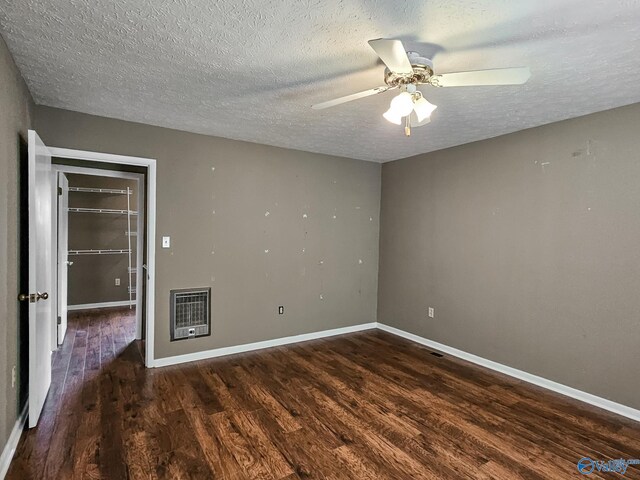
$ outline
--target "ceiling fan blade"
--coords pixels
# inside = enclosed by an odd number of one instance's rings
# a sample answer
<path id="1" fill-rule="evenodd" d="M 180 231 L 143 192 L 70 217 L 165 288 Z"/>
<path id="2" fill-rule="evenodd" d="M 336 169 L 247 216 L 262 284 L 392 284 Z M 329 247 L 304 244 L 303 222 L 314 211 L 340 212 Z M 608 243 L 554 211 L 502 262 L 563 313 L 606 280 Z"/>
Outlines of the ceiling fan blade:
<path id="1" fill-rule="evenodd" d="M 349 95 L 314 105 L 310 108 L 317 110 L 324 109 L 355 100 L 377 94 L 385 92 L 396 87 L 382 86 Z"/>
<path id="2" fill-rule="evenodd" d="M 431 84 L 438 87 L 482 86 L 497 85 L 517 85 L 526 83 L 530 76 L 530 71 L 529 67 L 516 67 L 514 68 L 507 68 L 487 70 L 482 70 L 434 75 L 430 80 Z"/>
<path id="3" fill-rule="evenodd" d="M 382 39 L 375 39 L 368 42 L 371 47 L 390 70 L 395 73 L 400 74 L 411 74 L 414 72 L 404 47 L 400 40 Z"/>

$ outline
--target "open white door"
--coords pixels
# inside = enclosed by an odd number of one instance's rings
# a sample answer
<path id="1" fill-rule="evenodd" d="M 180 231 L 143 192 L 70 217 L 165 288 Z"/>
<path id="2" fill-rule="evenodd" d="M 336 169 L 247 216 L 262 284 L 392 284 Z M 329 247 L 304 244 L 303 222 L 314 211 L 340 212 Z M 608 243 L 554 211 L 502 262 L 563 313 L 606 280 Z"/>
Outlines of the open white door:
<path id="1" fill-rule="evenodd" d="M 58 246 L 58 300 L 57 304 L 58 310 L 57 341 L 58 346 L 62 344 L 67 330 L 67 321 L 68 305 L 67 301 L 68 293 L 68 268 L 74 263 L 69 261 L 68 252 L 68 213 L 69 195 L 68 178 L 63 172 L 59 172 L 57 180 L 58 192 L 58 226 L 57 230 Z"/>
<path id="2" fill-rule="evenodd" d="M 55 311 L 50 296 L 54 294 L 51 289 L 53 285 L 52 258 L 52 183 L 51 154 L 33 129 L 28 131 L 28 202 L 29 224 L 29 292 L 21 294 L 19 299 L 29 303 L 29 428 L 36 426 L 51 383 L 51 325 L 55 320 Z"/>

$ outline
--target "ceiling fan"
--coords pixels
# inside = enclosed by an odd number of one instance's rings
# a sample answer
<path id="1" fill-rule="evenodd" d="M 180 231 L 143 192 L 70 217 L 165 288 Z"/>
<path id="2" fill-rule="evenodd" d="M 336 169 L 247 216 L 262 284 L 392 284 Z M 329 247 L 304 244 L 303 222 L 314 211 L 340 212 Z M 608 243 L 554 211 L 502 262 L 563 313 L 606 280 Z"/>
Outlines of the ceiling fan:
<path id="1" fill-rule="evenodd" d="M 517 85 L 526 83 L 530 76 L 529 67 L 520 67 L 438 74 L 434 73 L 432 61 L 413 51 L 406 51 L 401 41 L 396 39 L 375 39 L 368 42 L 386 66 L 384 73 L 385 85 L 313 105 L 313 109 L 323 109 L 391 90 L 399 89 L 400 93 L 391 100 L 390 107 L 382 116 L 390 122 L 399 125 L 405 124 L 405 135 L 409 137 L 412 127 L 422 126 L 430 122 L 430 115 L 437 107 L 426 100 L 421 92 L 417 89 L 417 85 L 430 85 L 436 87 L 482 86 L 497 85 Z"/>

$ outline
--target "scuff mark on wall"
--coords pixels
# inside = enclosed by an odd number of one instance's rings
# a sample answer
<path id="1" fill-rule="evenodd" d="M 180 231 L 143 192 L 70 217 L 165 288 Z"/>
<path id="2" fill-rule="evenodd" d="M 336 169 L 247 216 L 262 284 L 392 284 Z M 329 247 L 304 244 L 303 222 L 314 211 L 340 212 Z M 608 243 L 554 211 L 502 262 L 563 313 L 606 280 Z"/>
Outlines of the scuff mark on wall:
<path id="1" fill-rule="evenodd" d="M 584 148 L 579 149 L 573 152 L 572 153 L 572 157 L 575 158 L 583 155 L 586 154 L 586 156 L 592 156 L 593 150 L 593 143 L 594 143 L 590 138 L 586 143 L 586 147 Z"/>

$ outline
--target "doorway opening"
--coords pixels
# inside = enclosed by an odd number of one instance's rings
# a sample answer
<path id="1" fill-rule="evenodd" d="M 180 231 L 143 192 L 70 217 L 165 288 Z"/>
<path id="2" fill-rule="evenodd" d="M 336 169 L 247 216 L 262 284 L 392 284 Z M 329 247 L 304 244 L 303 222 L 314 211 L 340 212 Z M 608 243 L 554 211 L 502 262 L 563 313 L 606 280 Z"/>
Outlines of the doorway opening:
<path id="1" fill-rule="evenodd" d="M 81 312 L 85 315 L 105 309 L 127 308 L 126 317 L 135 317 L 135 339 L 144 339 L 144 271 L 146 262 L 145 239 L 145 177 L 139 168 L 128 169 L 133 171 L 111 170 L 81 166 L 76 160 L 72 166 L 64 158 L 52 157 L 52 166 L 57 187 L 57 233 L 53 242 L 57 251 L 57 330 L 51 333 L 58 346 L 62 344 L 67 330 L 68 312 Z"/>
<path id="2" fill-rule="evenodd" d="M 23 332 L 26 344 L 21 343 L 20 354 L 28 357 L 28 366 L 20 366 L 20 385 L 28 385 L 28 400 L 24 397 L 25 408 L 21 418 L 32 428 L 36 426 L 45 406 L 59 396 L 48 394 L 52 384 L 52 364 L 65 365 L 58 357 L 63 356 L 69 343 L 64 341 L 68 324 L 69 300 L 72 314 L 101 311 L 103 307 L 117 307 L 125 310 L 115 312 L 116 317 L 104 323 L 103 313 L 98 313 L 98 321 L 87 321 L 86 315 L 72 319 L 74 334 L 71 343 L 87 341 L 88 326 L 99 327 L 100 335 L 96 336 L 108 357 L 108 343 L 113 343 L 112 353 L 139 351 L 147 367 L 155 366 L 153 349 L 154 325 L 156 169 L 155 160 L 142 158 L 50 147 L 44 144 L 35 131 L 29 130 L 26 157 L 22 151 L 20 174 L 20 293 L 17 300 L 21 303 L 20 311 L 28 328 Z M 70 265 L 78 268 L 69 275 Z M 77 334 L 78 327 L 86 330 Z M 124 349 L 131 345 L 139 348 Z"/>

